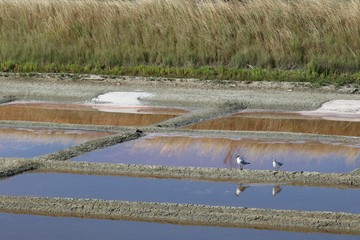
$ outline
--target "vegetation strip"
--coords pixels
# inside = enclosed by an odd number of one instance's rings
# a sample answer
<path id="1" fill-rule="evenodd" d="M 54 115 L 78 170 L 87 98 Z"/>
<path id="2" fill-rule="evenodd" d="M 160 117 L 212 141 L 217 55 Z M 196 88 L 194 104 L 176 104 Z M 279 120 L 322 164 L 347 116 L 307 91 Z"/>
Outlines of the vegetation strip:
<path id="1" fill-rule="evenodd" d="M 252 69 L 244 69 L 240 68 L 204 66 L 205 67 L 175 67 L 153 66 L 140 65 L 129 67 L 122 67 L 118 66 L 114 67 L 88 69 L 88 66 L 76 64 L 66 65 L 53 65 L 29 63 L 16 63 L 10 62 L 0 63 L 0 70 L 3 76 L 7 76 L 8 72 L 13 73 L 29 73 L 31 77 L 35 72 L 40 73 L 60 73 L 60 75 L 75 74 L 94 74 L 109 75 L 111 79 L 120 76 L 156 77 L 165 78 L 195 78 L 201 80 L 209 80 L 215 82 L 219 80 L 244 81 L 248 83 L 258 81 L 283 82 L 306 82 L 314 84 L 316 87 L 330 84 L 334 84 L 340 86 L 347 84 L 354 84 L 354 86 L 360 86 L 360 73 L 338 73 L 334 72 L 325 74 L 303 70 L 265 69 L 260 68 Z M 72 78 L 76 79 L 77 75 Z"/>
<path id="2" fill-rule="evenodd" d="M 294 81 L 336 82 L 341 83 L 359 82 L 359 44 L 360 34 L 357 27 L 360 23 L 359 1 L 263 0 L 233 1 L 213 0 L 196 1 L 192 0 L 179 1 L 175 0 L 160 1 L 156 0 L 117 1 L 82 0 L 78 1 L 66 0 L 56 1 L 0 0 L 0 71 L 32 72 L 36 71 L 55 72 L 85 72 L 101 73 L 106 72 L 115 74 L 177 76 L 188 77 L 201 76 L 207 79 L 220 79 Z M 21 44 L 13 39 L 22 39 Z"/>
<path id="3" fill-rule="evenodd" d="M 89 162 L 55 161 L 40 161 L 38 170 L 46 172 L 60 172 L 80 174 L 107 175 L 111 175 L 160 178 L 191 179 L 213 181 L 225 181 L 249 183 L 284 183 L 292 185 L 320 186 L 327 187 L 348 188 L 352 187 L 356 188 L 360 188 L 360 175 L 355 174 L 333 173 L 303 172 L 294 172 L 262 170 L 246 170 L 214 168 L 186 167 L 159 166 L 151 165 L 123 164 L 99 163 Z"/>
<path id="4" fill-rule="evenodd" d="M 360 234 L 360 214 L 322 212 L 312 212 L 289 210 L 274 210 L 234 207 L 214 206 L 187 204 L 165 203 L 136 202 L 109 200 L 57 198 L 23 197 L 7 196 L 0 196 L 0 211 L 13 213 L 68 217 L 90 218 L 120 220 L 127 220 L 166 223 L 186 225 L 218 226 L 229 227 L 254 228 L 294 231 L 315 232 L 346 234 Z"/>

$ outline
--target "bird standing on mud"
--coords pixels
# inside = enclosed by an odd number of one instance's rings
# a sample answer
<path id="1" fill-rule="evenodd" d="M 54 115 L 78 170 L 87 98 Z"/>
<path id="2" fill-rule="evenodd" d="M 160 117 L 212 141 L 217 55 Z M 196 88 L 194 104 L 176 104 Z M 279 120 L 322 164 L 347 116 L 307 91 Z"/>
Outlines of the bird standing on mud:
<path id="1" fill-rule="evenodd" d="M 273 166 L 275 171 L 278 171 L 279 169 L 283 164 L 284 163 L 277 161 L 274 157 L 273 162 Z"/>
<path id="2" fill-rule="evenodd" d="M 244 159 L 239 156 L 237 156 L 237 160 L 236 158 L 237 162 L 238 166 L 239 164 L 240 170 L 243 170 L 243 166 L 246 165 L 250 164 L 250 162 L 246 162 L 245 159 Z"/>

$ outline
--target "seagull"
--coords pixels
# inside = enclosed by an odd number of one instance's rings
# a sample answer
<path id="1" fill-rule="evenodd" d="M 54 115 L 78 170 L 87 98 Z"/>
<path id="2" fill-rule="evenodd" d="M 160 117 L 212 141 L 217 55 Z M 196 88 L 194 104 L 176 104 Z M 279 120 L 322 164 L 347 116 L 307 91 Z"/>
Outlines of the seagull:
<path id="1" fill-rule="evenodd" d="M 284 163 L 277 161 L 274 157 L 273 162 L 273 166 L 275 171 L 278 171 L 279 169 L 283 164 Z"/>
<path id="2" fill-rule="evenodd" d="M 241 193 L 245 191 L 249 186 L 243 186 L 243 184 L 239 184 L 239 185 L 236 190 L 236 195 L 239 196 L 240 194 Z"/>
<path id="3" fill-rule="evenodd" d="M 246 165 L 250 164 L 250 162 L 246 162 L 244 159 L 239 156 L 238 155 L 236 161 L 237 159 L 237 163 L 240 167 L 240 170 L 242 170 L 244 165 Z"/>
<path id="4" fill-rule="evenodd" d="M 280 185 L 275 185 L 272 190 L 272 194 L 274 197 L 283 190 L 282 189 L 280 186 Z"/>

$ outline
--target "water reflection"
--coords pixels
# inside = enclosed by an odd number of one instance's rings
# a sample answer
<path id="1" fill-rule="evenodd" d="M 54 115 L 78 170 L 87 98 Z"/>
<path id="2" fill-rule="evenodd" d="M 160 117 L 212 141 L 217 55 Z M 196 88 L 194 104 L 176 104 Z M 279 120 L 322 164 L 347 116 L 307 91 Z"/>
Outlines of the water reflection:
<path id="1" fill-rule="evenodd" d="M 246 189 L 250 187 L 251 186 L 244 186 L 244 185 L 240 183 L 238 187 L 236 189 L 236 195 L 239 196 L 240 196 L 240 193 L 243 193 Z"/>
<path id="2" fill-rule="evenodd" d="M 0 157 L 24 157 L 28 158 L 37 156 L 57 151 L 94 139 L 109 135 L 112 133 L 106 132 L 72 130 L 46 129 L 17 128 L 0 128 Z"/>
<path id="3" fill-rule="evenodd" d="M 245 186 L 241 183 L 237 186 L 235 194 L 239 197 L 239 196 L 244 194 L 242 194 L 248 187 L 249 189 L 250 185 Z M 282 187 L 279 185 L 274 185 L 272 189 L 272 196 L 274 196 L 274 197 L 282 191 Z"/>
<path id="4" fill-rule="evenodd" d="M 237 185 L 227 182 L 215 182 L 165 179 L 137 178 L 114 176 L 95 176 L 59 173 L 26 173 L 9 178 L 4 181 L 0 181 L 0 194 L 5 195 L 50 197 L 83 198 L 131 201 L 160 202 L 187 203 L 192 204 L 203 204 L 215 206 L 231 206 L 263 208 L 284 209 L 314 211 L 339 211 L 355 213 L 360 213 L 360 206 L 358 203 L 360 196 L 360 189 L 339 189 L 310 187 L 290 186 L 286 186 L 286 191 L 283 191 L 275 197 L 271 194 L 274 187 L 273 185 L 256 184 Z M 239 193 L 239 197 L 235 195 L 235 187 Z"/>
<path id="5" fill-rule="evenodd" d="M 272 190 L 272 194 L 274 197 L 282 191 L 282 189 L 280 185 L 275 185 Z"/>
<path id="6" fill-rule="evenodd" d="M 70 239 L 83 240 L 96 240 L 125 239 L 129 240 L 148 239 L 166 240 L 170 239 L 175 240 L 194 239 L 201 240 L 218 239 L 226 237 L 227 240 L 251 239 L 252 240 L 280 240 L 297 239 L 330 240 L 358 240 L 359 236 L 349 235 L 324 234 L 280 231 L 269 230 L 233 228 L 212 227 L 166 224 L 143 222 L 120 221 L 92 219 L 76 218 L 41 216 L 16 214 L 0 213 L 0 235 L 1 239 L 35 239 L 58 240 Z"/>
<path id="7" fill-rule="evenodd" d="M 73 159 L 77 161 L 124 163 L 160 165 L 206 167 L 235 168 L 239 167 L 236 161 L 236 155 L 245 156 L 251 165 L 247 165 L 248 169 L 273 170 L 272 159 L 275 158 L 279 161 L 287 163 L 281 169 L 285 171 L 307 171 L 330 172 L 349 172 L 360 167 L 360 144 L 349 144 L 338 142 L 286 141 L 272 140 L 250 139 L 212 138 L 201 137 L 148 135 L 147 137 L 113 146 L 108 148 L 95 151 Z"/>
<path id="8" fill-rule="evenodd" d="M 360 136 L 360 121 L 342 121 L 326 120 L 316 116 L 317 115 L 310 116 L 306 116 L 299 113 L 288 113 L 258 112 L 250 113 L 241 113 L 235 114 L 229 117 L 220 118 L 202 122 L 186 127 L 188 129 L 200 129 L 223 130 L 255 131 L 265 131 L 288 132 L 308 133 L 319 134 L 335 135 L 356 136 Z"/>
<path id="9" fill-rule="evenodd" d="M 172 118 L 184 113 L 184 110 L 160 108 L 138 107 L 125 107 L 109 105 L 71 104 L 38 103 L 37 103 L 13 103 L 0 106 L 0 120 L 28 121 L 79 124 L 107 125 L 126 126 L 146 126 Z"/>

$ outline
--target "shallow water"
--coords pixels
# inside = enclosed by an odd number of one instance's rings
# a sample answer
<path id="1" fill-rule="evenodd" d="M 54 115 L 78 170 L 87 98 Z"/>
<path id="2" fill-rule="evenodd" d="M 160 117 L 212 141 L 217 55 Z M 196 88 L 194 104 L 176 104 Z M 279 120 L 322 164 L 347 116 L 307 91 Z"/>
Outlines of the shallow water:
<path id="1" fill-rule="evenodd" d="M 30 158 L 54 152 L 76 145 L 83 143 L 87 141 L 112 134 L 108 132 L 89 131 L 71 130 L 49 129 L 21 128 L 0 128 L 0 157 L 19 157 Z"/>
<path id="2" fill-rule="evenodd" d="M 53 217 L 0 213 L 0 238 L 13 240 L 34 239 L 61 240 L 66 239 L 89 240 L 96 240 L 100 239 L 105 240 L 121 239 L 134 240 L 142 239 L 155 240 L 181 240 L 186 239 L 207 240 L 212 239 L 217 240 L 223 238 L 229 240 L 235 239 L 270 240 L 304 239 L 325 240 L 333 239 L 334 240 L 357 240 L 360 236 L 305 233 L 288 232 L 265 230 L 216 227 L 188 226 L 140 222 L 89 219 Z"/>
<path id="3" fill-rule="evenodd" d="M 360 189 L 343 189 L 308 187 L 271 185 L 249 184 L 243 185 L 231 183 L 164 179 L 136 178 L 116 176 L 101 176 L 83 175 L 59 173 L 26 173 L 0 181 L 0 194 L 5 195 L 51 197 L 89 198 L 113 200 L 157 202 L 190 203 L 193 204 L 202 204 L 218 206 L 235 206 L 244 207 L 301 210 L 346 212 L 355 213 L 360 213 L 360 206 L 357 201 L 360 199 Z"/>
<path id="4" fill-rule="evenodd" d="M 182 114 L 186 112 L 185 110 L 179 109 L 158 108 L 139 106 L 125 106 L 97 104 L 67 104 L 45 103 L 38 102 L 30 103 L 18 103 L 4 104 L 0 106 L 0 120 L 26 121 L 47 122 L 77 124 L 109 125 L 122 126 L 144 126 L 153 124 L 164 121 Z"/>
<path id="5" fill-rule="evenodd" d="M 211 167 L 224 168 L 238 168 L 236 161 L 236 156 L 239 155 L 252 163 L 245 168 L 263 170 L 272 170 L 272 159 L 275 158 L 284 163 L 280 170 L 296 171 L 339 172 L 350 172 L 360 167 L 360 144 L 349 144 L 337 142 L 286 141 L 272 140 L 250 139 L 210 138 L 202 137 L 172 136 L 158 135 L 154 134 L 143 138 L 123 143 L 103 149 L 97 150 L 72 159 L 76 161 L 103 162 L 116 163 L 179 166 Z"/>
<path id="6" fill-rule="evenodd" d="M 325 115 L 319 116 L 313 113 L 305 114 L 304 112 L 300 113 L 274 112 L 242 112 L 244 113 L 239 113 L 226 117 L 214 119 L 195 124 L 185 127 L 187 129 L 225 130 L 252 131 L 267 131 L 288 132 L 305 133 L 320 134 L 333 135 L 356 136 L 360 136 L 360 118 L 358 115 L 356 119 L 350 118 L 349 121 L 338 120 L 334 119 L 334 113 L 329 120 Z"/>

